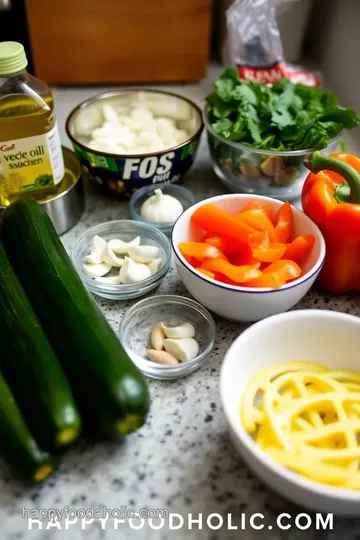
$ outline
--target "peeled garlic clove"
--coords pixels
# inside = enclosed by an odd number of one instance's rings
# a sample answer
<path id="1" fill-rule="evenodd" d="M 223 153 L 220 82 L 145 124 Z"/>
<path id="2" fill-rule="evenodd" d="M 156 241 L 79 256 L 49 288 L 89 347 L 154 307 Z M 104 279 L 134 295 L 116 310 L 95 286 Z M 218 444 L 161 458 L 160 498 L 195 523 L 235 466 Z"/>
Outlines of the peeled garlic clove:
<path id="1" fill-rule="evenodd" d="M 130 247 L 135 246 L 139 246 L 141 240 L 139 236 L 128 242 L 125 242 L 119 239 L 113 239 L 108 242 L 109 247 L 114 253 L 119 254 L 124 254 L 128 253 L 129 246 Z"/>
<path id="2" fill-rule="evenodd" d="M 195 329 L 192 324 L 187 322 L 175 327 L 168 327 L 161 323 L 162 329 L 167 338 L 177 339 L 182 338 L 193 338 L 195 335 Z"/>
<path id="3" fill-rule="evenodd" d="M 101 277 L 108 273 L 111 270 L 112 266 L 106 263 L 101 263 L 99 264 L 83 264 L 83 269 L 85 274 L 90 277 L 92 278 Z"/>
<path id="4" fill-rule="evenodd" d="M 104 117 L 107 122 L 116 123 L 114 124 L 119 123 L 119 118 L 117 113 L 115 109 L 112 105 L 108 104 L 104 104 L 102 108 L 103 113 Z"/>
<path id="5" fill-rule="evenodd" d="M 158 253 L 158 247 L 154 246 L 131 246 L 128 250 L 129 256 L 135 261 L 141 263 L 148 263 L 155 259 Z"/>
<path id="6" fill-rule="evenodd" d="M 91 253 L 85 259 L 87 263 L 92 264 L 99 264 L 103 262 L 105 262 L 104 261 L 102 257 L 105 246 L 106 247 L 107 243 L 103 238 L 97 235 L 96 234 L 93 238 L 92 242 Z"/>
<path id="7" fill-rule="evenodd" d="M 151 275 L 153 275 L 157 273 L 161 267 L 162 263 L 162 259 L 160 258 L 156 258 L 147 265 L 151 272 Z"/>
<path id="8" fill-rule="evenodd" d="M 154 349 L 159 351 L 164 349 L 164 346 L 165 334 L 162 328 L 162 323 L 157 323 L 152 329 L 150 341 L 153 348 Z"/>
<path id="9" fill-rule="evenodd" d="M 96 277 L 95 280 L 101 283 L 111 285 L 120 285 L 121 283 L 121 281 L 120 274 L 118 275 L 106 277 Z"/>
<path id="10" fill-rule="evenodd" d="M 140 282 L 150 277 L 151 277 L 151 271 L 146 265 L 141 263 L 137 263 L 130 258 L 126 258 L 125 262 L 120 271 L 120 277 L 123 284 L 128 284 Z"/>
<path id="11" fill-rule="evenodd" d="M 164 344 L 165 350 L 176 357 L 180 362 L 189 361 L 196 357 L 199 351 L 199 346 L 195 339 L 191 338 L 185 338 L 181 339 L 165 339 Z"/>
<path id="12" fill-rule="evenodd" d="M 114 251 L 112 251 L 108 243 L 105 248 L 102 256 L 105 263 L 109 264 L 114 267 L 118 267 L 118 268 L 122 267 L 125 262 L 125 258 L 120 258 L 115 255 Z"/>
<path id="13" fill-rule="evenodd" d="M 175 365 L 179 363 L 176 357 L 172 355 L 172 354 L 165 351 L 155 350 L 151 349 L 147 349 L 147 354 L 148 358 L 154 362 L 161 364 L 170 365 Z"/>

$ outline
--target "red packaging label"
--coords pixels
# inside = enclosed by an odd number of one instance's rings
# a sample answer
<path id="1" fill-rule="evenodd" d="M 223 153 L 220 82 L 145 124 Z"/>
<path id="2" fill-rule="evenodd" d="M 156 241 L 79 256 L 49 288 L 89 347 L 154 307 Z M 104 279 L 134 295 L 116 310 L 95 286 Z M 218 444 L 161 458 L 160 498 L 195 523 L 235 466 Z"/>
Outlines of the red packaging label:
<path id="1" fill-rule="evenodd" d="M 320 86 L 321 82 L 320 79 L 310 72 L 295 68 L 283 62 L 280 62 L 269 67 L 263 68 L 244 66 L 237 66 L 240 78 L 243 80 L 250 80 L 267 84 L 274 84 L 283 78 L 287 78 L 294 83 L 299 83 L 310 86 Z"/>

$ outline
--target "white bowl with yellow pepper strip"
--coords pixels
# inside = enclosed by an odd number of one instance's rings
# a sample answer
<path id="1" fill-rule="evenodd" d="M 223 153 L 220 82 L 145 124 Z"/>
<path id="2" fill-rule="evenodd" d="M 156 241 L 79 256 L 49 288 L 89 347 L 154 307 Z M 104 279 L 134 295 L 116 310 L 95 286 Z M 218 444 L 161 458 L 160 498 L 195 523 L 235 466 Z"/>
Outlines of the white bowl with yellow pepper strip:
<path id="1" fill-rule="evenodd" d="M 360 319 L 351 315 L 321 310 L 300 310 L 270 317 L 253 325 L 239 336 L 227 352 L 221 371 L 220 392 L 223 407 L 234 444 L 251 470 L 266 484 L 294 503 L 312 510 L 346 516 L 360 516 Z"/>

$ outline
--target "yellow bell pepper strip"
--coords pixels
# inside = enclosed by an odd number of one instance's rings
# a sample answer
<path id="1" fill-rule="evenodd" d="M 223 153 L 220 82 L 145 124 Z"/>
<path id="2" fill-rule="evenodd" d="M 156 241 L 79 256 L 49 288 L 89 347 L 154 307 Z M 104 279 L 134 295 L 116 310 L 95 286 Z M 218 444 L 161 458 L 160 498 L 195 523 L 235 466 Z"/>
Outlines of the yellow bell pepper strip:
<path id="1" fill-rule="evenodd" d="M 319 277 L 320 283 L 331 292 L 338 294 L 353 291 L 360 291 L 360 157 L 345 153 L 337 153 L 327 156 L 317 150 L 304 161 L 310 172 L 304 184 L 302 194 L 302 204 L 304 212 L 317 224 L 323 233 L 326 241 L 326 254 L 325 263 Z"/>

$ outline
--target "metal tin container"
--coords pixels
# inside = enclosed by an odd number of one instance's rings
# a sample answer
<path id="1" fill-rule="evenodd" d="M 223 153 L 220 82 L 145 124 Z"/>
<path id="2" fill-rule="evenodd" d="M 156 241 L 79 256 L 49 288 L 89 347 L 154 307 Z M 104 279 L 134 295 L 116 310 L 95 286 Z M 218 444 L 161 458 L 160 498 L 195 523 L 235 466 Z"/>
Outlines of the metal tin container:
<path id="1" fill-rule="evenodd" d="M 190 100 L 184 97 L 168 92 L 147 89 L 141 90 L 116 90 L 97 95 L 85 101 L 76 107 L 69 115 L 66 122 L 66 131 L 73 144 L 75 150 L 80 157 L 84 169 L 88 171 L 90 178 L 99 183 L 108 194 L 115 198 L 130 198 L 133 193 L 141 187 L 161 183 L 173 183 L 179 181 L 192 165 L 195 158 L 203 128 L 202 114 L 200 108 Z M 111 105 L 117 110 L 129 109 L 135 103 L 150 107 L 152 106 L 163 111 L 171 109 L 176 111 L 178 127 L 186 130 L 189 134 L 188 139 L 181 143 L 158 151 L 149 153 L 133 154 L 110 153 L 89 147 L 92 130 L 99 128 L 104 120 L 103 108 L 105 104 Z"/>
<path id="2" fill-rule="evenodd" d="M 61 235 L 76 225 L 81 218 L 85 207 L 84 198 L 83 183 L 80 160 L 72 150 L 62 146 L 66 177 L 62 180 L 66 182 L 66 187 L 62 186 L 62 190 L 60 193 L 48 198 L 40 203 L 51 219 L 57 233 Z M 6 208 L 0 205 L 0 219 Z"/>

